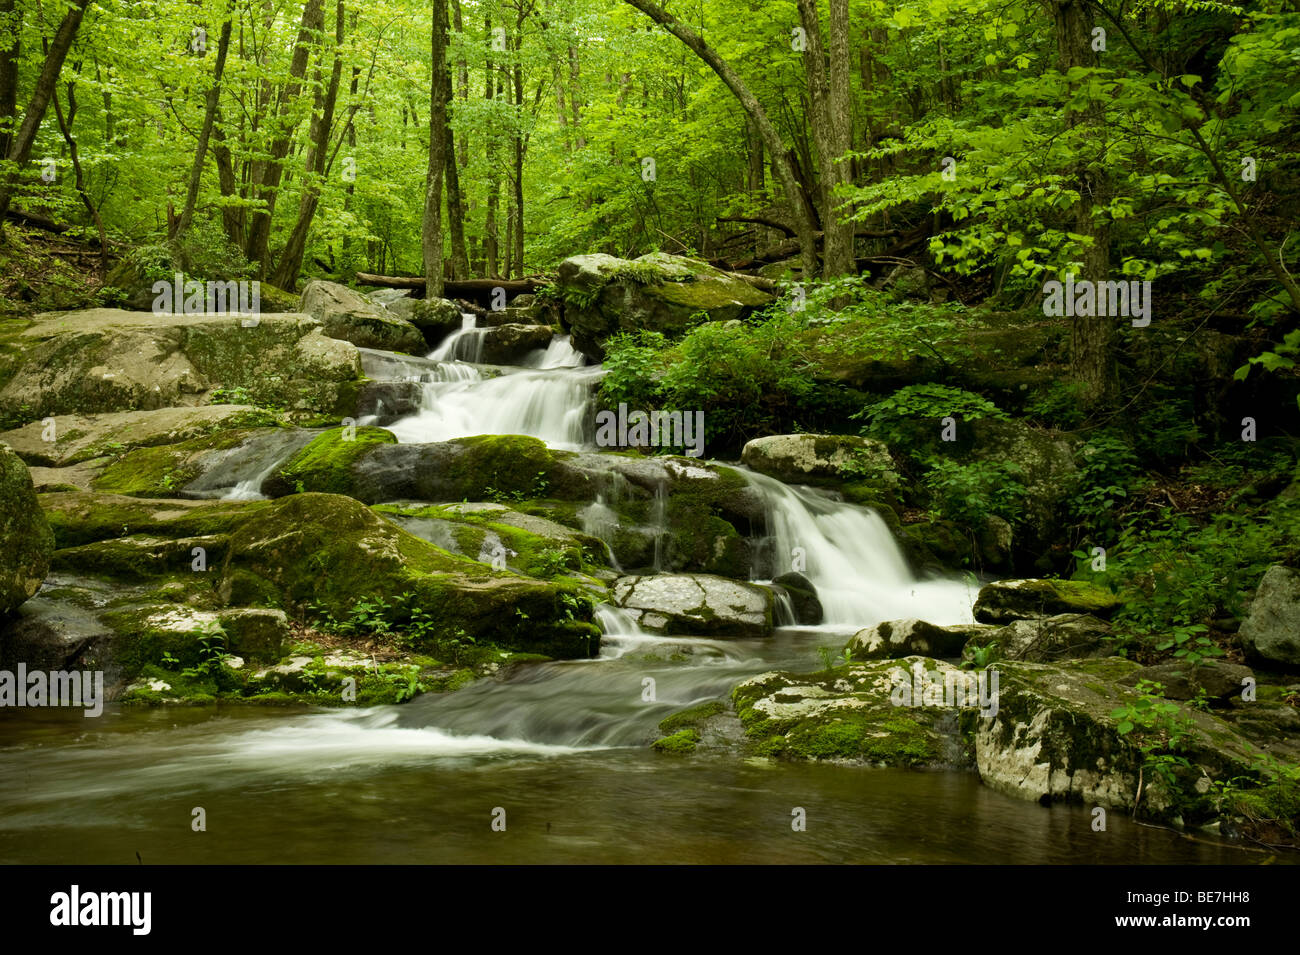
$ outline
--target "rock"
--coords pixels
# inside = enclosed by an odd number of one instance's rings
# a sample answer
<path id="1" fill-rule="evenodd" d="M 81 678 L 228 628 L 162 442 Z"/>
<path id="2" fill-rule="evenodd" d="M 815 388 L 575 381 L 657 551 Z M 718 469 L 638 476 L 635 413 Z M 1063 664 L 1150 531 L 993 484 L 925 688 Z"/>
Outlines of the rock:
<path id="1" fill-rule="evenodd" d="M 773 579 L 772 585 L 786 595 L 790 602 L 796 625 L 819 625 L 823 618 L 823 608 L 816 592 L 815 586 L 802 574 L 795 572 L 788 572 Z"/>
<path id="2" fill-rule="evenodd" d="M 1110 626 L 1098 618 L 1084 614 L 1061 614 L 1056 616 L 1017 620 L 1001 628 L 982 627 L 983 632 L 974 637 L 968 647 L 972 652 L 976 647 L 993 648 L 991 659 L 1043 662 L 1108 655 L 1103 642 L 1111 633 Z"/>
<path id="3" fill-rule="evenodd" d="M 114 635 L 95 612 L 80 605 L 78 600 L 50 593 L 46 592 L 33 597 L 7 617 L 0 617 L 0 668 L 13 671 L 20 662 L 32 669 L 51 671 L 63 669 L 106 669 L 106 684 L 112 688 L 120 676 L 116 668 L 105 666 L 107 651 Z"/>
<path id="4" fill-rule="evenodd" d="M 220 430 L 273 425 L 277 423 L 274 415 L 248 405 L 222 405 L 178 407 L 88 415 L 73 414 L 54 416 L 48 421 L 39 421 L 0 435 L 0 441 L 6 443 L 30 465 L 61 467 L 135 448 L 172 444 Z"/>
<path id="5" fill-rule="evenodd" d="M 769 436 L 750 440 L 744 447 L 741 460 L 745 466 L 787 483 L 815 485 L 837 485 L 849 482 L 864 482 L 877 489 L 884 496 L 891 498 L 901 482 L 887 447 L 881 442 L 857 436 L 794 434 Z"/>
<path id="6" fill-rule="evenodd" d="M 0 445 L 0 616 L 10 613 L 36 594 L 49 569 L 54 543 L 53 535 L 39 504 L 28 469 L 19 457 L 5 445 Z"/>
<path id="7" fill-rule="evenodd" d="M 1061 526 L 1066 502 L 1073 493 L 1078 482 L 1078 473 L 1070 443 L 1048 432 L 1027 426 L 1023 422 L 983 418 L 968 423 L 975 440 L 971 451 L 977 460 L 1013 465 L 1017 469 L 1019 482 L 1024 486 L 1023 519 L 1028 538 L 1024 545 L 1039 550 L 1050 547 Z"/>
<path id="8" fill-rule="evenodd" d="M 459 329 L 462 324 L 462 309 L 455 302 L 443 298 L 419 299 L 408 297 L 400 297 L 387 304 L 388 312 L 397 319 L 407 322 L 419 330 L 428 348 L 432 348 L 449 334 Z"/>
<path id="9" fill-rule="evenodd" d="M 227 649 L 260 660 L 275 661 L 280 659 L 284 645 L 292 636 L 287 615 L 281 609 L 241 608 L 224 611 L 219 616 L 220 623 L 227 636 Z"/>
<path id="10" fill-rule="evenodd" d="M 1119 682 L 1132 687 L 1142 680 L 1158 683 L 1164 687 L 1164 698 L 1176 700 L 1192 700 L 1197 698 L 1199 690 L 1204 689 L 1209 700 L 1226 701 L 1234 697 L 1240 697 L 1244 689 L 1243 681 L 1253 678 L 1253 671 L 1245 666 L 1214 660 L 1204 660 L 1195 665 L 1179 661 L 1143 667 L 1125 676 Z"/>
<path id="11" fill-rule="evenodd" d="M 744 681 L 733 689 L 732 698 L 753 754 L 793 759 L 837 760 L 881 766 L 936 767 L 970 767 L 974 755 L 959 730 L 961 721 L 972 724 L 979 711 L 976 707 L 959 714 L 956 707 L 943 705 L 945 681 L 952 683 L 951 701 L 973 689 L 978 704 L 977 676 L 942 662 L 913 656 L 897 661 L 856 663 L 813 674 L 781 672 L 764 673 Z M 936 705 L 923 705 L 926 688 L 938 696 Z M 913 690 L 917 688 L 917 704 L 912 706 Z"/>
<path id="12" fill-rule="evenodd" d="M 612 588 L 613 602 L 621 608 L 641 612 L 639 624 L 642 628 L 660 633 L 741 637 L 766 637 L 772 631 L 772 594 L 761 587 L 711 575 L 695 574 L 660 574 L 652 577 L 634 576 L 620 578 Z"/>
<path id="13" fill-rule="evenodd" d="M 1062 614 L 1087 614 L 1107 618 L 1123 605 L 1121 599 L 1116 595 L 1094 584 L 1082 581 L 1028 578 L 996 581 L 984 586 L 980 591 L 973 611 L 976 620 L 985 623 L 1009 623 L 1013 621 Z"/>
<path id="14" fill-rule="evenodd" d="M 397 439 L 390 431 L 376 427 L 333 428 L 317 435 L 290 457 L 262 482 L 262 493 L 270 497 L 280 497 L 300 489 L 328 493 L 347 493 L 350 487 L 348 478 L 350 465 L 378 444 L 397 444 Z"/>
<path id="15" fill-rule="evenodd" d="M 696 260 L 655 252 L 630 261 L 599 253 L 572 257 L 559 264 L 555 288 L 563 301 L 563 324 L 571 331 L 574 347 L 596 362 L 603 358 L 602 341 L 615 332 L 645 329 L 674 334 L 685 330 L 696 313 L 703 311 L 714 321 L 736 320 L 772 301 L 772 297 L 732 274 L 720 271 Z"/>
<path id="16" fill-rule="evenodd" d="M 517 364 L 528 354 L 539 349 L 544 349 L 551 343 L 554 333 L 551 326 L 515 324 L 504 324 L 482 330 L 479 357 L 482 363 L 505 365 Z"/>
<path id="17" fill-rule="evenodd" d="M 418 354 L 422 354 L 429 348 L 424 336 L 415 325 L 368 301 L 362 294 L 337 283 L 320 280 L 308 282 L 302 293 L 301 311 L 321 321 L 328 336 L 350 342 L 357 346 Z"/>
<path id="18" fill-rule="evenodd" d="M 157 314 L 108 309 L 92 309 L 75 312 L 43 314 L 18 337 L 24 354 L 0 393 L 0 412 L 21 413 L 28 421 L 59 414 L 88 415 L 105 412 L 205 405 L 216 389 L 244 389 L 245 403 L 344 414 L 352 413 L 362 372 L 356 347 L 324 336 L 320 323 L 303 314 L 261 316 Z"/>
<path id="19" fill-rule="evenodd" d="M 590 656 L 598 649 L 599 631 L 590 621 L 590 608 L 572 586 L 524 578 L 475 561 L 455 557 L 406 532 L 349 497 L 308 492 L 273 501 L 232 530 L 226 555 L 218 572 L 218 594 L 227 605 L 275 605 L 301 611 L 309 606 L 343 620 L 357 601 L 369 596 L 395 597 L 410 593 L 409 606 L 425 611 L 432 633 L 451 635 L 460 631 L 477 641 L 564 658 Z"/>
<path id="20" fill-rule="evenodd" d="M 1260 660 L 1289 667 L 1300 667 L 1300 571 L 1280 565 L 1272 565 L 1265 573 L 1246 618 L 1242 623 L 1239 633 L 1247 653 Z"/>
<path id="21" fill-rule="evenodd" d="M 929 657 L 959 657 L 963 647 L 970 639 L 981 636 L 995 628 L 979 624 L 950 626 L 946 627 L 915 619 L 884 622 L 859 631 L 851 638 L 846 647 L 855 659 L 871 659 L 896 658 L 917 655 Z"/>
<path id="22" fill-rule="evenodd" d="M 367 423 L 379 426 L 384 426 L 402 418 L 416 413 L 422 408 L 425 398 L 424 391 L 419 382 L 409 381 L 369 381 L 360 388 L 354 417 L 358 420 L 371 419 Z"/>

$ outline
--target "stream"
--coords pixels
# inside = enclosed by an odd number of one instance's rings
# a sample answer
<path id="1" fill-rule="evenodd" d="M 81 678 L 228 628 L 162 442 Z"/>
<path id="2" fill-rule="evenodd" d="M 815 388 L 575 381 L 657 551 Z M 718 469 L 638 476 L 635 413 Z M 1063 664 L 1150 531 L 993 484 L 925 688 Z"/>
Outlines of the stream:
<path id="1" fill-rule="evenodd" d="M 954 578 L 915 579 L 883 520 L 868 510 L 747 472 L 765 502 L 776 573 L 785 572 L 797 547 L 826 611 L 820 627 L 783 626 L 768 640 L 669 638 L 641 633 L 628 615 L 607 605 L 596 614 L 605 636 L 599 658 L 512 667 L 451 694 L 426 694 L 405 705 L 356 710 L 238 705 L 146 709 L 109 704 L 99 720 L 58 708 L 9 710 L 0 723 L 0 862 L 99 863 L 233 863 L 824 862 L 881 863 L 1252 863 L 1259 854 L 1226 843 L 1136 824 L 1112 811 L 1107 833 L 1095 833 L 1086 807 L 1040 807 L 991 791 L 971 772 L 928 772 L 746 760 L 719 750 L 676 759 L 649 750 L 659 721 L 676 710 L 725 696 L 743 678 L 772 669 L 816 670 L 819 646 L 839 649 L 854 631 L 882 620 L 916 616 L 941 624 L 969 621 L 978 584 Z M 386 426 L 403 442 L 441 441 L 474 434 L 527 433 L 558 449 L 591 450 L 591 390 L 601 374 L 560 338 L 511 369 L 476 365 L 478 331 L 469 321 L 426 359 L 365 351 L 368 376 L 422 383 L 420 410 Z M 256 448 L 237 449 L 194 495 L 254 499 L 262 480 L 310 438 L 310 432 L 267 438 Z M 597 500 L 587 512 L 594 529 L 613 514 Z M 807 810 L 807 832 L 791 831 L 791 810 Z M 190 830 L 195 806 L 206 810 L 207 832 Z M 490 826 L 497 807 L 505 810 L 505 832 Z M 642 698 L 647 677 L 654 680 L 654 701 Z"/>

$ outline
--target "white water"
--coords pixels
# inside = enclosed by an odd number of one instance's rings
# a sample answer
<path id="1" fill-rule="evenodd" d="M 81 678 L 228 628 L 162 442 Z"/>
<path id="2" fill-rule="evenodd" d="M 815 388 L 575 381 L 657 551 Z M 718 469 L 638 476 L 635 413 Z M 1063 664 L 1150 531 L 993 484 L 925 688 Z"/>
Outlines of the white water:
<path id="1" fill-rule="evenodd" d="M 484 337 L 487 330 L 476 328 L 476 316 L 471 313 L 462 313 L 462 328 L 447 337 L 428 357 L 438 361 L 460 360 L 476 363 L 481 361 Z"/>
<path id="2" fill-rule="evenodd" d="M 918 579 L 912 574 L 903 555 L 884 521 L 870 509 L 837 502 L 808 489 L 791 487 L 775 479 L 746 470 L 746 476 L 765 498 L 769 536 L 774 540 L 774 577 L 797 568 L 813 583 L 824 610 L 824 627 L 866 627 L 885 620 L 918 618 L 941 626 L 973 622 L 971 611 L 978 585 L 948 578 Z"/>

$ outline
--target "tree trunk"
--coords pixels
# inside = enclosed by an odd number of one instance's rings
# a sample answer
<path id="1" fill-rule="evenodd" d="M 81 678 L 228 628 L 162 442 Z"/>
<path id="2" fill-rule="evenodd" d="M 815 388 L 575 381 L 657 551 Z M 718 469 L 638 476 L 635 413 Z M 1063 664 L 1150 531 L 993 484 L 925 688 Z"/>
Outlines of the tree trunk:
<path id="1" fill-rule="evenodd" d="M 260 179 L 254 175 L 257 197 L 263 205 L 253 213 L 247 237 L 246 256 L 254 265 L 258 279 L 265 277 L 268 268 L 269 240 L 275 204 L 283 172 L 282 162 L 286 157 L 292 144 L 292 128 L 287 126 L 285 116 L 294 100 L 298 98 L 306 71 L 312 39 L 323 28 L 323 11 L 322 0 L 307 0 L 302 16 L 299 32 L 289 70 L 290 80 L 283 91 L 277 121 L 279 125 L 269 151 L 269 159 L 263 162 Z"/>
<path id="2" fill-rule="evenodd" d="M 848 49 L 848 19 L 847 0 L 831 0 L 829 72 L 821 35 L 821 27 L 816 0 L 798 0 L 799 12 L 808 43 L 804 51 L 812 106 L 812 132 L 821 166 L 822 221 L 825 234 L 823 274 L 832 277 L 850 274 L 854 269 L 853 240 L 853 224 L 841 222 L 835 207 L 842 201 L 835 191 L 850 182 L 850 166 L 838 161 L 851 147 L 851 133 Z"/>
<path id="3" fill-rule="evenodd" d="M 789 152 L 757 99 L 734 70 L 691 29 L 648 0 L 624 0 L 644 13 L 679 39 L 715 72 L 737 99 L 742 108 L 754 121 L 770 155 L 773 170 L 781 182 L 792 209 L 795 227 L 800 243 L 800 252 L 805 280 L 818 274 L 815 234 L 817 230 L 815 214 L 795 173 Z"/>
<path id="4" fill-rule="evenodd" d="M 75 84 L 70 82 L 66 85 L 69 105 L 66 120 L 61 110 L 56 89 L 52 102 L 60 130 L 68 147 L 70 161 L 73 167 L 75 179 L 75 188 L 95 223 L 100 241 L 100 260 L 101 276 L 107 275 L 109 248 L 105 227 L 99 211 L 91 199 L 87 191 L 77 143 L 72 134 L 72 126 L 75 120 L 77 109 L 75 94 Z"/>
<path id="5" fill-rule="evenodd" d="M 199 137 L 186 195 L 185 203 L 173 239 L 179 244 L 191 225 L 199 191 L 208 147 L 220 97 L 221 83 L 230 42 L 234 10 L 232 2 L 227 5 L 226 16 L 222 24 L 211 88 L 207 91 L 204 118 Z"/>
<path id="6" fill-rule="evenodd" d="M 13 136 L 16 118 L 18 83 L 18 70 L 21 52 L 20 43 L 22 20 L 22 11 L 15 6 L 15 0 L 0 0 L 0 20 L 8 21 L 12 44 L 0 49 L 0 157 L 7 156 Z"/>
<path id="7" fill-rule="evenodd" d="M 498 259 L 499 251 L 497 216 L 499 196 L 499 181 L 497 169 L 497 141 L 494 118 L 489 118 L 485 131 L 488 180 L 483 242 L 488 277 L 499 277 Z M 494 82 L 494 65 L 491 53 L 492 22 L 490 17 L 485 19 L 485 31 L 489 44 L 485 64 L 485 98 L 490 104 L 496 99 L 496 90 Z"/>
<path id="8" fill-rule="evenodd" d="M 457 58 L 457 96 L 463 102 L 467 102 L 469 94 L 469 74 L 467 60 L 463 54 Z M 456 33 L 463 40 L 463 25 L 462 12 L 460 0 L 453 0 L 453 26 Z M 462 135 L 458 144 L 457 157 L 458 164 L 462 170 L 468 165 L 468 136 Z"/>
<path id="9" fill-rule="evenodd" d="M 1071 375 L 1081 387 L 1080 401 L 1086 408 L 1101 405 L 1113 399 L 1116 387 L 1116 371 L 1112 354 L 1113 316 L 1076 316 L 1071 325 Z M 1109 231 L 1104 223 L 1094 218 L 1091 211 L 1094 204 L 1105 206 L 1108 202 L 1108 184 L 1099 164 L 1081 161 L 1076 172 L 1080 198 L 1074 209 L 1074 232 L 1092 239 L 1083 252 L 1083 279 L 1095 282 L 1105 281 L 1109 270 Z M 1060 71 L 1064 74 L 1074 67 L 1092 68 L 1098 64 L 1092 45 L 1093 16 L 1084 0 L 1057 0 L 1054 7 Z M 1072 129 L 1084 123 L 1088 126 L 1087 140 L 1100 142 L 1104 138 L 1103 107 L 1094 101 L 1082 110 L 1067 109 L 1064 114 L 1067 127 Z"/>
<path id="10" fill-rule="evenodd" d="M 327 157 L 342 70 L 342 45 L 344 37 L 344 0 L 337 0 L 334 57 L 328 87 L 321 93 L 319 62 L 316 71 L 317 91 L 310 138 L 305 152 L 303 192 L 301 196 L 298 215 L 272 279 L 273 284 L 289 292 L 295 290 L 312 221 L 319 203 L 320 191 L 326 168 Z"/>
<path id="11" fill-rule="evenodd" d="M 430 122 L 429 150 L 422 232 L 422 248 L 426 295 L 430 297 L 442 297 L 444 275 L 443 268 L 442 197 L 444 176 L 447 163 L 447 99 L 449 88 L 447 80 L 447 31 L 448 17 L 447 0 L 432 0 Z"/>
<path id="12" fill-rule="evenodd" d="M 21 167 L 27 162 L 38 130 L 53 94 L 61 68 L 74 40 L 90 0 L 72 0 L 72 4 L 60 24 L 47 53 L 22 122 L 10 142 L 10 147 L 5 157 L 15 166 L 0 187 L 0 230 L 11 202 Z"/>
<path id="13" fill-rule="evenodd" d="M 515 38 L 516 60 L 513 69 L 514 98 L 516 111 L 516 122 L 513 140 L 513 255 L 513 277 L 522 279 L 524 258 L 524 212 L 523 167 L 524 156 L 523 109 L 524 105 L 523 92 L 522 65 L 519 59 L 522 43 L 522 14 L 521 14 Z"/>

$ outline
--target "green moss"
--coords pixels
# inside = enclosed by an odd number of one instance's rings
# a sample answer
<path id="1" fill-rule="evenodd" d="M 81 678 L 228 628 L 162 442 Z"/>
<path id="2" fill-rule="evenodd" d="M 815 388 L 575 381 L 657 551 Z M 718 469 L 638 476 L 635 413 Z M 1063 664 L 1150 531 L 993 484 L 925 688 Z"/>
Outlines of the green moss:
<path id="1" fill-rule="evenodd" d="M 244 443 L 255 432 L 242 429 L 233 429 L 200 436 L 177 444 L 137 449 L 130 451 L 108 466 L 93 483 L 95 489 L 103 492 L 142 497 L 169 497 L 198 476 L 204 453 L 229 449 Z"/>
<path id="2" fill-rule="evenodd" d="M 684 728 L 693 728 L 699 723 L 726 710 L 725 704 L 715 700 L 679 712 L 671 715 L 660 722 L 659 729 L 665 734 L 673 734 Z"/>
<path id="3" fill-rule="evenodd" d="M 374 427 L 358 427 L 350 440 L 344 440 L 350 429 L 338 428 L 323 433 L 315 438 L 280 468 L 278 474 L 280 491 L 290 491 L 300 487 L 310 491 L 341 494 L 349 493 L 353 486 L 350 470 L 353 463 L 378 445 L 398 443 L 396 437 L 385 429 Z"/>
<path id="4" fill-rule="evenodd" d="M 699 740 L 699 734 L 694 729 L 684 729 L 669 736 L 662 737 L 652 743 L 652 748 L 657 752 L 676 755 L 684 755 L 692 753 L 696 750 Z"/>

